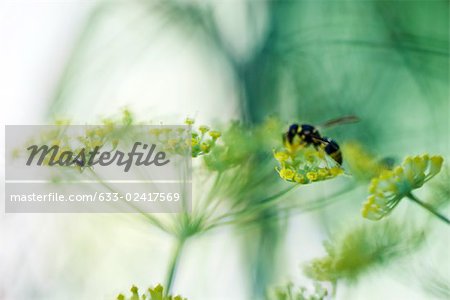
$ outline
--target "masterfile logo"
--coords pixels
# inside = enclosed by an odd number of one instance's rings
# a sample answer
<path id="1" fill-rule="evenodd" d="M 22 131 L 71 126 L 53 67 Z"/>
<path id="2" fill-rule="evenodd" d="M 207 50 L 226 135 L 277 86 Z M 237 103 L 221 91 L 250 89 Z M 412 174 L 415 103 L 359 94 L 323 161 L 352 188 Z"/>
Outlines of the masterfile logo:
<path id="1" fill-rule="evenodd" d="M 46 145 L 39 146 L 34 144 L 26 149 L 31 152 L 26 163 L 28 166 L 32 165 L 37 156 L 35 164 L 40 167 L 44 164 L 44 160 L 48 160 L 48 165 L 51 166 L 57 165 L 70 167 L 76 165 L 83 167 L 91 167 L 97 164 L 101 166 L 107 166 L 116 163 L 117 166 L 124 166 L 124 172 L 128 172 L 133 163 L 137 166 L 143 165 L 148 166 L 153 164 L 156 166 L 163 166 L 170 162 L 166 157 L 165 151 L 155 151 L 156 144 L 147 145 L 140 142 L 135 142 L 130 152 L 126 153 L 119 150 L 111 151 L 100 151 L 100 146 L 96 146 L 93 150 L 88 152 L 85 147 L 77 152 L 68 151 L 64 151 L 57 145 L 50 146 Z M 143 152 L 138 151 L 141 146 Z"/>

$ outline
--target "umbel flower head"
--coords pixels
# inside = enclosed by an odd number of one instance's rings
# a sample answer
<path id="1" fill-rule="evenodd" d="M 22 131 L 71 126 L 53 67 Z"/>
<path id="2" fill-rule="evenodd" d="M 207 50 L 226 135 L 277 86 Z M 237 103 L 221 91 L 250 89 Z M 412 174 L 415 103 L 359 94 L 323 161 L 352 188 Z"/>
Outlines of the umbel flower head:
<path id="1" fill-rule="evenodd" d="M 191 135 L 192 157 L 196 157 L 210 153 L 212 149 L 216 146 L 216 142 L 221 136 L 221 132 L 215 130 L 211 130 L 208 126 L 204 125 L 200 125 L 197 129 L 192 128 L 196 120 L 189 118 L 185 119 L 185 123 L 191 127 Z"/>
<path id="2" fill-rule="evenodd" d="M 443 160 L 442 156 L 435 156 L 423 155 L 421 156 L 407 157 L 401 165 L 391 170 L 385 170 L 377 177 L 373 178 L 368 189 L 370 194 L 363 206 L 362 211 L 363 217 L 372 220 L 378 220 L 390 214 L 391 212 L 405 196 L 408 196 L 413 190 L 421 187 L 428 181 L 441 171 Z"/>
<path id="3" fill-rule="evenodd" d="M 33 144 L 42 145 L 46 145 L 50 147 L 57 146 L 59 150 L 52 159 L 54 161 L 59 160 L 64 152 L 68 151 L 78 155 L 83 150 L 87 162 L 90 158 L 90 152 L 97 148 L 109 147 L 109 149 L 113 149 L 117 148 L 120 139 L 127 135 L 130 130 L 128 125 L 132 125 L 133 117 L 130 111 L 124 109 L 120 118 L 108 119 L 103 119 L 101 126 L 93 125 L 87 126 L 82 129 L 85 130 L 81 133 L 73 128 L 68 128 L 71 124 L 70 120 L 64 119 L 56 120 L 51 128 L 40 133 L 27 141 L 27 145 Z M 85 168 L 85 163 L 81 160 L 77 159 L 72 162 L 76 162 L 66 167 L 75 168 L 81 171 Z M 44 156 L 43 165 L 48 165 L 50 161 L 50 156 Z M 19 149 L 15 150 L 16 156 L 20 155 Z"/>
<path id="4" fill-rule="evenodd" d="M 130 290 L 132 294 L 130 297 L 126 297 L 125 295 L 121 294 L 117 295 L 117 300 L 187 300 L 187 299 L 180 296 L 176 296 L 166 295 L 164 293 L 164 288 L 160 285 L 159 284 L 153 288 L 150 288 L 146 291 L 140 295 L 140 294 L 137 287 L 136 286 L 132 286 Z"/>
<path id="5" fill-rule="evenodd" d="M 305 274 L 314 280 L 321 281 L 336 282 L 340 280 L 344 280 L 348 282 L 355 282 L 365 273 L 383 264 L 387 264 L 396 258 L 416 250 L 422 245 L 425 237 L 424 232 L 415 228 L 412 224 L 395 222 L 388 220 L 386 222 L 376 223 L 364 223 L 350 226 L 340 232 L 339 231 L 328 241 L 324 243 L 325 249 L 328 254 L 323 257 L 314 259 L 307 264 L 304 268 Z"/>
<path id="6" fill-rule="evenodd" d="M 313 182 L 325 180 L 333 178 L 344 173 L 344 171 L 339 164 L 332 159 L 328 157 L 326 153 L 320 148 L 316 149 L 311 146 L 304 146 L 293 149 L 294 148 L 288 148 L 278 151 L 274 151 L 274 156 L 280 165 L 276 170 L 281 178 L 286 181 L 301 184 L 307 184 Z"/>

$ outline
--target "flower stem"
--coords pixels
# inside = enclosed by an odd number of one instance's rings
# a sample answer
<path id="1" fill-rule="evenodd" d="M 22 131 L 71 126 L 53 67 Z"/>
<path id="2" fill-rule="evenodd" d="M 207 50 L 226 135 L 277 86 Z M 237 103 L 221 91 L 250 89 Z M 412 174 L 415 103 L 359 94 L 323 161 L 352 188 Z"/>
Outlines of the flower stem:
<path id="1" fill-rule="evenodd" d="M 177 240 L 170 262 L 169 267 L 166 278 L 165 289 L 165 294 L 166 296 L 170 294 L 172 286 L 174 282 L 176 273 L 184 246 L 186 238 L 180 236 Z"/>
<path id="2" fill-rule="evenodd" d="M 263 199 L 259 201 L 260 204 L 256 207 L 252 207 L 252 211 L 247 207 L 241 210 L 236 211 L 232 211 L 224 214 L 211 221 L 211 225 L 204 230 L 208 230 L 212 228 L 217 226 L 218 224 L 222 224 L 222 220 L 223 221 L 230 217 L 243 217 L 248 214 L 254 214 L 259 211 L 263 211 L 263 210 L 268 208 L 272 205 L 274 201 L 279 199 L 283 196 L 298 186 L 294 185 L 273 195 Z"/>
<path id="3" fill-rule="evenodd" d="M 332 282 L 332 287 L 331 294 L 332 298 L 335 298 L 336 297 L 337 289 L 337 280 Z"/>
<path id="4" fill-rule="evenodd" d="M 125 201 L 126 204 L 137 211 L 154 225 L 163 231 L 167 233 L 168 231 L 165 227 L 158 219 L 151 215 L 143 211 L 136 206 L 131 203 L 132 202 Z M 89 170 L 96 180 L 104 187 L 108 190 L 113 193 L 121 194 L 120 192 L 115 190 L 114 188 L 109 185 L 96 173 L 91 169 L 89 169 Z M 122 194 L 121 199 L 125 199 L 125 195 L 124 197 Z"/>
<path id="5" fill-rule="evenodd" d="M 418 204 L 427 210 L 438 218 L 442 221 L 446 223 L 448 225 L 450 225 L 450 220 L 446 217 L 438 212 L 430 205 L 420 200 L 415 196 L 411 193 L 410 192 L 407 196 L 409 199 Z"/>

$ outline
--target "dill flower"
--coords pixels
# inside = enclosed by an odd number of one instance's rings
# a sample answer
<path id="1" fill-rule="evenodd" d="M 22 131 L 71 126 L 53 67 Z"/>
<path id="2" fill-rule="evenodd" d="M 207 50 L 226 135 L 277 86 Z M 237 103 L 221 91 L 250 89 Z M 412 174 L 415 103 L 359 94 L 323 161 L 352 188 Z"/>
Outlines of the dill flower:
<path id="1" fill-rule="evenodd" d="M 241 169 L 244 164 L 247 165 L 254 163 L 252 160 L 254 156 L 260 154 L 266 147 L 262 144 L 268 140 L 268 135 L 266 131 L 266 138 L 260 136 L 256 133 L 260 130 L 260 126 L 248 127 L 246 125 L 236 122 L 232 122 L 231 125 L 222 132 L 212 130 L 207 133 L 213 141 L 220 138 L 220 143 L 216 143 L 209 155 L 204 156 L 204 160 L 207 170 L 223 172 L 239 166 Z"/>
<path id="2" fill-rule="evenodd" d="M 410 196 L 412 191 L 421 187 L 428 181 L 441 171 L 443 160 L 441 156 L 430 156 L 425 154 L 421 156 L 407 157 L 401 165 L 391 170 L 385 170 L 377 177 L 373 178 L 368 189 L 370 194 L 363 206 L 362 211 L 363 217 L 372 220 L 378 220 L 390 214 L 392 211 L 404 197 Z"/>
<path id="3" fill-rule="evenodd" d="M 209 127 L 205 125 L 200 125 L 202 126 L 198 126 L 200 127 L 198 128 L 201 133 L 204 134 L 210 130 L 210 129 Z"/>
<path id="4" fill-rule="evenodd" d="M 128 125 L 132 124 L 134 119 L 133 116 L 133 115 L 130 110 L 126 109 L 123 109 L 122 114 L 122 121 L 123 125 Z"/>
<path id="5" fill-rule="evenodd" d="M 289 159 L 289 154 L 283 151 L 277 151 L 279 152 L 274 152 L 274 156 L 276 160 L 280 162 L 284 162 Z"/>
<path id="6" fill-rule="evenodd" d="M 324 245 L 327 255 L 323 257 L 312 260 L 304 267 L 305 274 L 314 280 L 321 281 L 326 281 L 334 283 L 340 280 L 345 280 L 349 282 L 355 282 L 361 275 L 374 268 L 382 264 L 390 262 L 393 259 L 412 251 L 416 250 L 422 243 L 425 237 L 424 232 L 416 229 L 408 224 L 388 221 L 381 223 L 365 223 L 350 227 L 339 234 L 333 236 L 331 240 L 324 243 Z"/>
<path id="7" fill-rule="evenodd" d="M 176 296 L 166 295 L 164 293 L 164 289 L 161 285 L 157 284 L 154 288 L 150 288 L 145 291 L 144 293 L 140 294 L 138 289 L 137 287 L 133 285 L 130 290 L 131 292 L 131 296 L 127 298 L 124 294 L 119 294 L 116 299 L 119 300 L 187 300 L 187 299 L 180 296 Z"/>
<path id="8" fill-rule="evenodd" d="M 204 125 L 199 126 L 198 129 L 193 128 L 192 126 L 195 122 L 195 119 L 186 118 L 185 123 L 192 127 L 191 128 L 191 137 L 190 144 L 192 148 L 192 157 L 197 157 L 202 155 L 209 154 L 216 145 L 216 142 L 221 135 L 220 131 L 212 130 L 208 126 Z"/>
<path id="9" fill-rule="evenodd" d="M 177 130 L 173 130 L 172 128 L 163 128 L 165 129 L 153 130 L 152 133 L 163 151 L 167 152 L 172 154 L 185 155 L 189 153 L 191 148 L 195 146 L 198 141 L 194 138 L 188 136 L 188 131 L 180 130 L 181 128 Z"/>
<path id="10" fill-rule="evenodd" d="M 187 125 L 193 125 L 195 122 L 195 120 L 191 118 L 186 118 L 184 123 Z"/>
<path id="11" fill-rule="evenodd" d="M 279 170 L 279 174 L 282 179 L 289 181 L 293 179 L 295 175 L 298 175 L 291 169 L 283 168 Z"/>
<path id="12" fill-rule="evenodd" d="M 221 132 L 217 131 L 210 131 L 209 134 L 210 135 L 212 139 L 216 140 L 217 139 L 221 136 Z"/>
<path id="13" fill-rule="evenodd" d="M 273 155 L 280 165 L 276 170 L 281 178 L 286 181 L 299 184 L 306 184 L 318 181 L 321 181 L 334 178 L 339 175 L 343 174 L 344 170 L 333 160 L 328 158 L 322 149 L 316 149 L 312 147 L 306 146 L 304 147 L 300 147 L 293 151 L 290 149 L 285 149 L 277 151 L 274 151 Z"/>

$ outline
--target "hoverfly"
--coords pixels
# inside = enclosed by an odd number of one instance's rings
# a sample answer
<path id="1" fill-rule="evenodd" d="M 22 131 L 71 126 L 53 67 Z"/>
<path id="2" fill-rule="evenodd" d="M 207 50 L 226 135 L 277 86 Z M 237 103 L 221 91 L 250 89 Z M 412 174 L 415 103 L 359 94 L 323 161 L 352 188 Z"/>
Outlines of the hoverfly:
<path id="1" fill-rule="evenodd" d="M 283 136 L 283 142 L 286 148 L 290 149 L 295 151 L 299 146 L 307 146 L 311 145 L 316 148 L 322 147 L 325 152 L 340 165 L 342 164 L 343 160 L 342 154 L 338 143 L 331 138 L 322 136 L 317 128 L 325 128 L 340 124 L 354 123 L 360 120 L 355 116 L 346 116 L 339 118 L 330 120 L 318 126 L 317 127 L 309 124 L 292 124 Z"/>

